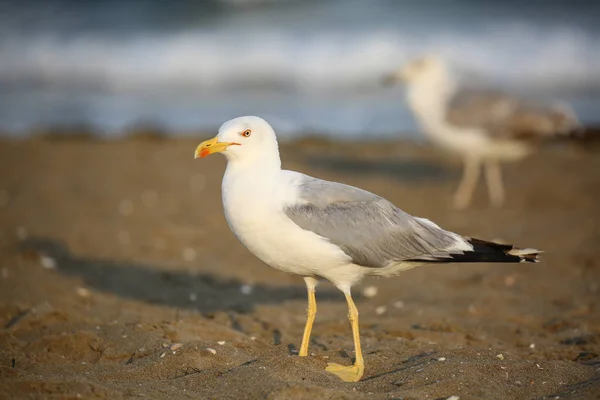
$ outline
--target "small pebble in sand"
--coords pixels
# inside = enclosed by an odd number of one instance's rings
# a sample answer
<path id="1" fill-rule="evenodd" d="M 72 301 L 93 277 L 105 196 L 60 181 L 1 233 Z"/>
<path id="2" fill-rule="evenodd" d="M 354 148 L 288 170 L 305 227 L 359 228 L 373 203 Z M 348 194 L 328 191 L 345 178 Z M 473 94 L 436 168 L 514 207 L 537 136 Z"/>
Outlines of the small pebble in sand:
<path id="1" fill-rule="evenodd" d="M 195 302 L 197 299 L 197 295 L 195 293 L 191 293 L 190 292 L 189 297 L 190 302 Z"/>
<path id="2" fill-rule="evenodd" d="M 504 358 L 503 354 L 499 353 L 501 354 L 497 354 L 496 357 L 501 360 L 504 360 Z"/>
<path id="3" fill-rule="evenodd" d="M 245 284 L 240 287 L 241 294 L 248 295 L 252 293 L 253 289 L 253 287 L 252 286 L 248 284 Z"/>
<path id="4" fill-rule="evenodd" d="M 5 190 L 0 190 L 0 207 L 4 207 L 4 206 L 8 205 L 9 201 L 10 201 L 10 197 L 7 191 Z"/>
<path id="5" fill-rule="evenodd" d="M 441 361 L 446 361 L 446 357 L 440 357 L 436 360 Z"/>
<path id="6" fill-rule="evenodd" d="M 368 286 L 364 288 L 362 292 L 363 296 L 368 297 L 366 298 L 371 298 L 376 296 L 378 292 L 378 288 L 375 286 Z"/>
<path id="7" fill-rule="evenodd" d="M 403 308 L 405 305 L 403 301 L 397 301 L 393 303 L 393 306 L 396 308 Z"/>
<path id="8" fill-rule="evenodd" d="M 41 255 L 40 258 L 40 263 L 42 266 L 43 267 L 47 269 L 55 269 L 56 267 L 56 260 L 53 258 L 45 255 Z"/>
<path id="9" fill-rule="evenodd" d="M 127 245 L 129 244 L 131 240 L 131 236 L 129 232 L 124 230 L 120 231 L 119 231 L 117 236 L 119 241 L 121 244 L 122 245 Z"/>
<path id="10" fill-rule="evenodd" d="M 460 398 L 459 396 L 453 395 L 449 397 L 445 400 L 459 400 Z"/>
<path id="11" fill-rule="evenodd" d="M 380 306 L 376 308 L 375 311 L 377 315 L 380 315 L 384 314 L 387 310 L 386 306 Z"/>
<path id="12" fill-rule="evenodd" d="M 190 262 L 195 260 L 196 258 L 197 253 L 196 252 L 193 248 L 187 247 L 189 248 L 184 249 L 182 253 L 182 255 L 183 259 Z"/>
<path id="13" fill-rule="evenodd" d="M 516 278 L 513 276 L 506 276 L 504 280 L 505 285 L 508 287 L 509 287 L 513 286 L 516 282 Z"/>
<path id="14" fill-rule="evenodd" d="M 141 198 L 142 202 L 146 207 L 151 208 L 155 206 L 157 202 L 158 198 L 158 195 L 156 191 L 150 190 L 146 190 L 141 194 Z"/>
<path id="15" fill-rule="evenodd" d="M 250 338 L 253 342 L 254 340 L 255 342 L 256 338 L 255 336 L 251 336 Z"/>
<path id="16" fill-rule="evenodd" d="M 167 348 L 171 346 L 167 343 L 162 343 L 162 347 L 165 348 Z"/>
<path id="17" fill-rule="evenodd" d="M 529 346 L 530 349 L 535 349 L 536 346 L 535 343 L 531 343 Z"/>
<path id="18" fill-rule="evenodd" d="M 118 207 L 119 212 L 124 216 L 128 216 L 132 214 L 134 209 L 134 205 L 132 201 L 128 199 L 123 199 L 120 203 Z"/>
<path id="19" fill-rule="evenodd" d="M 28 233 L 25 227 L 20 226 L 16 228 L 16 235 L 19 240 L 24 240 L 27 238 L 28 234 Z"/>
<path id="20" fill-rule="evenodd" d="M 184 345 L 181 343 L 175 343 L 170 346 L 170 350 L 173 351 L 175 351 L 182 347 Z"/>
<path id="21" fill-rule="evenodd" d="M 123 337 L 122 338 L 126 339 L 126 338 L 129 336 L 125 334 L 121 336 Z"/>
<path id="22" fill-rule="evenodd" d="M 76 293 L 80 296 L 86 298 L 90 297 L 91 296 L 91 292 L 86 288 L 82 287 L 78 287 L 76 290 Z"/>
<path id="23" fill-rule="evenodd" d="M 217 343 L 220 345 L 223 345 L 227 342 L 223 341 L 218 341 Z"/>
<path id="24" fill-rule="evenodd" d="M 164 358 L 166 356 L 166 352 L 163 352 L 160 356 L 160 358 Z"/>
<path id="25" fill-rule="evenodd" d="M 207 351 L 213 354 L 213 355 L 217 353 L 215 349 L 211 348 L 206 348 Z"/>

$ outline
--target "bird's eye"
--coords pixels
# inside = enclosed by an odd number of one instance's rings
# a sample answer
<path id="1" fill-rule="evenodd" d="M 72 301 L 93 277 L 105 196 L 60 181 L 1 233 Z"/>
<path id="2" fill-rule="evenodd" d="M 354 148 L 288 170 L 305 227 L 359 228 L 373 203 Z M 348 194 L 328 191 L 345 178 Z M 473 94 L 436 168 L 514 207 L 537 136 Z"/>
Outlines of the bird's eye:
<path id="1" fill-rule="evenodd" d="M 251 135 L 251 131 L 252 130 L 248 129 L 242 132 L 242 136 L 247 137 L 249 137 Z"/>

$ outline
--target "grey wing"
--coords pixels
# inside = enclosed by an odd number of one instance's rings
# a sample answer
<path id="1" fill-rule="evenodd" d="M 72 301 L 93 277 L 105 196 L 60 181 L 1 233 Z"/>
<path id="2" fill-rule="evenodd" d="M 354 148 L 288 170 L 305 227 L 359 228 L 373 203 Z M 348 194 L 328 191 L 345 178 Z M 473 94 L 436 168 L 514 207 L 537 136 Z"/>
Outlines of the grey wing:
<path id="1" fill-rule="evenodd" d="M 311 231 L 325 238 L 342 249 L 358 265 L 375 268 L 384 267 L 396 262 L 405 261 L 430 261 L 451 258 L 451 254 L 459 254 L 473 249 L 461 236 L 444 230 L 427 220 L 413 217 L 399 209 L 385 199 L 363 190 L 337 183 L 324 181 L 306 177 L 300 185 L 301 202 L 287 207 L 285 211 L 288 217 L 301 228 Z"/>
<path id="2" fill-rule="evenodd" d="M 503 93 L 489 90 L 466 90 L 457 92 L 450 100 L 447 107 L 446 119 L 451 125 L 468 128 L 478 128 L 493 136 L 498 137 L 509 135 L 511 131 L 510 120 L 514 114 L 515 110 L 518 106 L 518 99 L 507 95 Z"/>
<path id="3" fill-rule="evenodd" d="M 446 118 L 450 124 L 461 127 L 479 128 L 492 137 L 498 139 L 530 139 L 570 133 L 579 127 L 579 123 L 573 111 L 567 106 L 540 104 L 526 102 L 519 98 L 499 91 L 487 90 L 465 90 L 456 93 L 448 104 Z"/>

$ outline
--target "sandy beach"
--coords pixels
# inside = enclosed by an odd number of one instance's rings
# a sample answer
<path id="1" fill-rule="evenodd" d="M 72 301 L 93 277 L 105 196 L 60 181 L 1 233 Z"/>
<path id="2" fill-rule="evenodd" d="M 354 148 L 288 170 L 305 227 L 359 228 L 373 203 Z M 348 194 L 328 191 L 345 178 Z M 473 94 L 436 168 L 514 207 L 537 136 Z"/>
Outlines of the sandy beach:
<path id="1" fill-rule="evenodd" d="M 539 264 L 436 265 L 417 268 L 392 279 L 368 279 L 355 289 L 366 362 L 365 376 L 359 383 L 345 383 L 324 371 L 327 361 L 351 364 L 353 344 L 343 295 L 326 282 L 317 291 L 318 310 L 309 357 L 297 357 L 305 319 L 306 293 L 302 279 L 273 270 L 251 255 L 230 232 L 222 212 L 220 185 L 226 159 L 219 156 L 194 161 L 193 150 L 204 137 L 172 139 L 141 137 L 113 140 L 38 138 L 23 140 L 0 139 L 0 399 L 186 399 L 190 398 L 331 399 L 489 399 L 600 399 L 600 148 L 559 145 L 504 169 L 508 198 L 505 208 L 490 209 L 484 187 L 480 185 L 471 209 L 460 212 L 451 210 L 451 195 L 460 177 L 460 163 L 424 144 L 396 141 L 368 143 L 307 139 L 281 145 L 285 168 L 354 185 L 379 194 L 413 215 L 429 218 L 445 228 L 466 235 L 546 250 Z"/>

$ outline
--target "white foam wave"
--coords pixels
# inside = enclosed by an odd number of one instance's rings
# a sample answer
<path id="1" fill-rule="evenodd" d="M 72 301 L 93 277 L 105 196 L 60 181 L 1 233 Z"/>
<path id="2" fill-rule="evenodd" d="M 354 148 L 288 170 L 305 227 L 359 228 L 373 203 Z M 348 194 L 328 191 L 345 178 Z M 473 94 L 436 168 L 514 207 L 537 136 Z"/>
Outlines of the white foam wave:
<path id="1" fill-rule="evenodd" d="M 509 25 L 486 30 L 479 33 L 442 32 L 425 35 L 388 29 L 371 32 L 347 32 L 323 31 L 306 35 L 282 30 L 253 31 L 249 33 L 197 30 L 178 33 L 120 38 L 90 35 L 71 38 L 47 35 L 26 38 L 10 37 L 0 42 L 0 83 L 38 82 L 47 85 L 102 88 L 114 92 L 207 90 L 246 86 L 277 87 L 303 91 L 365 88 L 377 83 L 383 74 L 397 67 L 414 56 L 427 52 L 434 52 L 442 55 L 461 67 L 477 71 L 490 79 L 511 84 L 578 87 L 600 86 L 600 53 L 597 49 L 598 37 L 591 33 L 569 28 L 533 28 L 521 25 Z"/>

